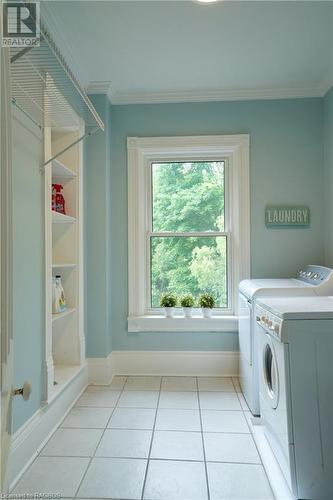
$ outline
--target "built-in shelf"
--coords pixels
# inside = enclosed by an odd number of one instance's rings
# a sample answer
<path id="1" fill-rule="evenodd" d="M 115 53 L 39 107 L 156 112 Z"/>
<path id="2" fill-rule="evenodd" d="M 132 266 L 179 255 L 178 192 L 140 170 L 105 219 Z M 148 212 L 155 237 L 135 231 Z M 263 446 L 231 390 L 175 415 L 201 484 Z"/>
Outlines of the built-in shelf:
<path id="1" fill-rule="evenodd" d="M 68 308 L 63 312 L 55 314 L 52 314 L 52 323 L 69 315 L 74 313 L 77 310 L 74 308 Z"/>
<path id="2" fill-rule="evenodd" d="M 54 367 L 54 383 L 51 395 L 50 396 L 49 401 L 53 400 L 80 372 L 83 368 L 83 365 L 61 365 L 55 364 Z"/>
<path id="3" fill-rule="evenodd" d="M 68 167 L 66 166 L 58 160 L 53 160 L 52 163 L 52 177 L 66 178 L 70 179 L 76 177 L 76 173 Z"/>
<path id="4" fill-rule="evenodd" d="M 84 126 L 76 128 L 55 130 L 49 127 L 45 127 L 44 134 L 44 144 L 45 162 L 59 151 L 63 151 L 60 160 L 52 160 L 50 167 L 45 169 L 44 183 L 45 189 L 45 313 L 45 379 L 45 401 L 49 403 L 55 398 L 60 397 L 64 390 L 71 384 L 84 367 L 85 353 L 85 342 L 83 328 L 83 276 L 81 262 L 83 245 L 82 224 L 83 193 L 81 180 L 83 159 L 83 145 L 76 141 L 84 135 Z M 52 315 L 53 291 L 54 283 L 52 277 L 61 275 L 67 307 L 64 312 Z M 66 215 L 52 209 L 52 186 L 53 182 L 62 186 L 66 210 Z M 74 147 L 68 148 L 68 145 L 75 143 Z"/>
<path id="5" fill-rule="evenodd" d="M 53 265 L 52 263 L 52 268 L 55 269 L 71 269 L 76 267 L 76 264 L 74 263 L 54 263 Z"/>
<path id="6" fill-rule="evenodd" d="M 55 223 L 72 223 L 76 222 L 76 218 L 71 216 L 62 214 L 53 210 L 52 211 L 52 222 Z"/>

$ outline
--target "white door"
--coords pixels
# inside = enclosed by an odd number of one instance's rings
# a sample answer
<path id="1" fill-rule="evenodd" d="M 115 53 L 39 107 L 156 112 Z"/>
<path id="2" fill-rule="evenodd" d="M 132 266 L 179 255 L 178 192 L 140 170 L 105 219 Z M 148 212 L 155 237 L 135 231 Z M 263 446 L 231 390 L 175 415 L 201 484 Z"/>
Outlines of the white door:
<path id="1" fill-rule="evenodd" d="M 0 377 L 1 400 L 0 413 L 1 432 L 0 439 L 0 491 L 5 494 L 8 489 L 6 478 L 6 467 L 10 444 L 11 429 L 12 421 L 11 415 L 12 401 L 13 363 L 12 320 L 12 264 L 11 260 L 12 252 L 12 222 L 11 217 L 12 209 L 11 204 L 12 200 L 11 191 L 11 111 L 9 65 L 9 56 L 8 49 L 1 48 L 1 62 L 0 67 L 1 75 L 1 84 L 0 91 L 1 99 L 0 108 L 1 112 L 0 121 L 0 222 L 1 241 L 0 252 L 0 297 L 1 301 L 0 318 L 0 358 L 1 362 Z M 2 27 L 1 13 L 0 22 Z"/>
<path id="2" fill-rule="evenodd" d="M 275 351 L 272 339 L 267 333 L 264 341 L 262 351 L 262 374 L 264 387 L 264 391 L 265 391 L 271 406 L 273 409 L 277 408 L 279 401 L 280 388 L 279 377 L 278 365 Z"/>

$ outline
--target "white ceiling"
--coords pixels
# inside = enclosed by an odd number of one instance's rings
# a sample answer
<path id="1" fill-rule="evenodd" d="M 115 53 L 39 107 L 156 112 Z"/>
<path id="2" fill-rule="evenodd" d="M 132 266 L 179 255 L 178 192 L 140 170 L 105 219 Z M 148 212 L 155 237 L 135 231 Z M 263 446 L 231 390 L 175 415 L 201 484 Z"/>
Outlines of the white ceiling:
<path id="1" fill-rule="evenodd" d="M 57 41 L 67 57 L 73 60 L 83 84 L 87 86 L 92 82 L 110 82 L 111 100 L 115 103 L 189 101 L 256 98 L 295 97 L 323 95 L 333 83 L 333 1 L 223 1 L 216 4 L 206 5 L 191 1 L 124 1 L 52 1 L 47 4 L 53 27 L 59 34 Z M 89 89 L 104 90 L 105 86 L 94 83 Z"/>

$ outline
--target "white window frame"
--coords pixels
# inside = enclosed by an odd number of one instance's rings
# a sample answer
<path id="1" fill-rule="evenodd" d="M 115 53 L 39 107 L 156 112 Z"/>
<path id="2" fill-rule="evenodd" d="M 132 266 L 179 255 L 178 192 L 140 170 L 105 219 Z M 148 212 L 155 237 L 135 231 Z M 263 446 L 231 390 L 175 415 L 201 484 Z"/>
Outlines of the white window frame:
<path id="1" fill-rule="evenodd" d="M 250 276 L 250 194 L 249 171 L 249 134 L 235 135 L 159 137 L 127 137 L 128 163 L 128 277 L 129 295 L 128 332 L 151 331 L 225 331 L 229 332 L 238 330 L 238 282 Z M 228 233 L 228 286 L 230 309 L 215 309 L 212 318 L 202 318 L 199 314 L 190 319 L 179 316 L 172 318 L 165 318 L 159 309 L 152 309 L 148 303 L 150 282 L 149 269 L 149 251 L 146 245 L 150 235 L 151 203 L 151 166 L 152 162 L 183 161 L 203 161 L 226 161 L 227 189 L 225 193 L 229 219 L 226 226 Z"/>

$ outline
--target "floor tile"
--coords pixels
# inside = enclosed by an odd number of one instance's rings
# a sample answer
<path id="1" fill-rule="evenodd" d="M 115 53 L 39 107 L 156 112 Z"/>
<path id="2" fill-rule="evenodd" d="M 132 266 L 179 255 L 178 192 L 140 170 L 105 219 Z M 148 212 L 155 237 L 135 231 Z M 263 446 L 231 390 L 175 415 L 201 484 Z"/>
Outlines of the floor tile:
<path id="1" fill-rule="evenodd" d="M 206 458 L 207 461 L 224 462 L 259 464 L 261 463 L 254 441 L 251 435 L 244 434 L 212 433 L 204 433 L 204 438 Z"/>
<path id="2" fill-rule="evenodd" d="M 90 458 L 56 457 L 38 457 L 24 475 L 12 493 L 19 494 L 33 494 L 40 493 L 52 495 L 58 494 L 64 497 L 74 497 L 77 489 L 89 464 Z"/>
<path id="3" fill-rule="evenodd" d="M 175 377 L 171 376 L 169 377 L 163 377 L 162 382 L 161 391 L 197 391 L 197 386 L 196 377 Z"/>
<path id="4" fill-rule="evenodd" d="M 118 407 L 148 408 L 156 408 L 157 406 L 159 392 L 155 391 L 124 391 L 121 395 L 118 403 Z"/>
<path id="5" fill-rule="evenodd" d="M 243 412 L 249 427 L 251 433 L 253 433 L 253 426 L 257 424 L 258 425 L 260 425 L 260 417 L 254 417 L 250 411 L 245 411 Z"/>
<path id="6" fill-rule="evenodd" d="M 200 405 L 201 409 L 229 410 L 236 410 L 241 411 L 242 409 L 238 397 L 237 393 L 232 393 L 212 391 L 206 392 L 202 391 L 199 393 Z"/>
<path id="7" fill-rule="evenodd" d="M 237 393 L 241 393 L 242 392 L 239 379 L 238 377 L 232 377 L 232 379 L 235 389 Z"/>
<path id="8" fill-rule="evenodd" d="M 114 376 L 110 385 L 109 384 L 110 389 L 115 390 L 121 390 L 123 389 L 126 382 L 127 377 L 125 376 Z"/>
<path id="9" fill-rule="evenodd" d="M 112 415 L 112 416 L 108 425 L 109 428 L 130 429 L 146 429 L 150 430 L 153 429 L 155 419 L 156 409 L 142 408 L 121 408 L 117 407 Z"/>
<path id="10" fill-rule="evenodd" d="M 78 401 L 76 405 L 77 406 L 103 407 L 114 407 L 118 400 L 121 391 L 114 391 L 95 388 L 93 390 L 91 385 L 90 389 L 85 392 Z"/>
<path id="11" fill-rule="evenodd" d="M 204 462 L 188 462 L 155 460 L 151 460 L 149 463 L 146 484 L 143 498 L 146 500 L 205 500 L 208 498 Z"/>
<path id="12" fill-rule="evenodd" d="M 78 493 L 78 497 L 83 498 L 111 498 L 118 499 L 137 500 L 141 499 L 143 485 L 147 462 L 146 460 L 132 459 L 98 458 L 94 458 L 83 481 Z"/>
<path id="13" fill-rule="evenodd" d="M 235 464 L 209 463 L 207 465 L 211 500 L 273 500 L 273 496 L 262 465 Z"/>
<path id="14" fill-rule="evenodd" d="M 146 458 L 148 457 L 152 434 L 152 431 L 146 430 L 132 430 L 110 429 L 111 430 L 106 430 L 96 452 L 96 457 L 136 458 Z"/>
<path id="15" fill-rule="evenodd" d="M 245 418 L 243 412 L 235 411 L 204 410 L 201 411 L 202 419 L 203 432 L 215 432 L 238 433 L 248 433 L 250 432 Z"/>
<path id="16" fill-rule="evenodd" d="M 243 412 L 244 411 L 249 411 L 249 408 L 245 399 L 243 395 L 244 394 L 239 393 L 238 395 Z"/>
<path id="17" fill-rule="evenodd" d="M 78 407 L 74 407 L 67 416 L 62 423 L 60 427 L 73 428 L 105 428 L 108 422 L 114 408 L 100 408 Z"/>
<path id="18" fill-rule="evenodd" d="M 183 460 L 193 460 L 200 461 L 204 460 L 202 438 L 201 433 L 197 432 L 166 431 L 165 431 L 155 431 L 153 441 L 151 453 L 151 458 L 160 459 Z"/>
<path id="19" fill-rule="evenodd" d="M 184 392 L 186 391 L 181 392 L 163 391 L 160 395 L 159 408 L 182 409 L 199 409 L 198 401 L 198 397 L 196 392 Z"/>
<path id="20" fill-rule="evenodd" d="M 198 410 L 180 409 L 182 410 L 172 409 L 163 409 L 159 408 L 157 411 L 157 416 L 156 420 L 155 429 L 160 430 L 166 430 L 201 431 L 200 414 Z"/>
<path id="21" fill-rule="evenodd" d="M 198 385 L 199 391 L 215 391 L 232 392 L 236 392 L 231 378 L 221 377 L 198 377 Z"/>
<path id="22" fill-rule="evenodd" d="M 41 455 L 46 456 L 71 456 L 86 457 L 93 456 L 103 432 L 103 429 L 75 429 L 59 428 L 54 434 L 42 450 Z"/>
<path id="23" fill-rule="evenodd" d="M 143 390 L 141 391 L 150 390 L 159 391 L 161 383 L 161 377 L 147 376 L 141 376 L 137 377 L 129 376 L 124 387 L 124 390 Z"/>

